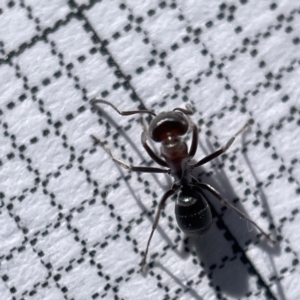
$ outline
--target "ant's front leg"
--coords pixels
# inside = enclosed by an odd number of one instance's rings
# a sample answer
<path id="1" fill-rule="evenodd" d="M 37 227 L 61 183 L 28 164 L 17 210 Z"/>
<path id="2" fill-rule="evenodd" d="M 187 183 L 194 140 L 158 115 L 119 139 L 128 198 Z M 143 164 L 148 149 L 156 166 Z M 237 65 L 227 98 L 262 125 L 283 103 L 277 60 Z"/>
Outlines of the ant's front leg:
<path id="1" fill-rule="evenodd" d="M 194 157 L 194 156 L 196 153 L 198 145 L 198 126 L 197 128 L 196 124 L 192 123 L 192 131 L 193 129 L 192 137 L 192 141 L 189 152 L 189 156 L 190 158 Z"/>
<path id="2" fill-rule="evenodd" d="M 149 167 L 144 167 L 129 165 L 124 162 L 121 160 L 113 156 L 110 150 L 101 140 L 96 137 L 92 135 L 91 136 L 91 137 L 94 141 L 102 146 L 107 153 L 112 159 L 115 162 L 125 169 L 137 172 L 152 173 L 166 173 L 170 174 L 170 169 L 155 168 Z"/>
<path id="3" fill-rule="evenodd" d="M 165 160 L 161 159 L 150 147 L 147 142 L 147 136 L 145 124 L 143 124 L 143 131 L 141 137 L 141 141 L 144 148 L 147 152 L 150 157 L 158 164 L 165 167 L 168 167 L 168 165 Z"/>
<path id="4" fill-rule="evenodd" d="M 202 165 L 210 161 L 227 151 L 227 150 L 232 144 L 237 136 L 245 130 L 249 125 L 247 122 L 227 143 L 226 144 L 226 145 L 213 153 L 205 157 L 199 161 L 195 164 L 191 166 L 192 168 L 193 169 Z"/>

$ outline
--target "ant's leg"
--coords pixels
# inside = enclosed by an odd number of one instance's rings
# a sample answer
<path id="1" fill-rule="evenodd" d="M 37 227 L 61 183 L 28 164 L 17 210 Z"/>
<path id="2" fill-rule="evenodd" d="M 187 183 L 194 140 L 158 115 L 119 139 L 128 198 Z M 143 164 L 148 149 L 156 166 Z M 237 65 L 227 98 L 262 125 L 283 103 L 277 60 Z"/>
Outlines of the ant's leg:
<path id="1" fill-rule="evenodd" d="M 168 167 L 168 164 L 155 153 L 150 147 L 147 143 L 147 138 L 146 127 L 142 119 L 143 131 L 141 137 L 141 141 L 143 146 L 147 152 L 150 157 L 158 164 L 165 167 Z"/>
<path id="2" fill-rule="evenodd" d="M 186 115 L 192 115 L 193 113 L 192 108 L 188 105 L 185 107 L 188 109 L 186 109 L 179 107 L 174 108 L 173 111 L 178 110 L 185 114 Z"/>
<path id="3" fill-rule="evenodd" d="M 193 113 L 191 106 L 188 104 L 186 105 L 186 109 L 180 108 L 176 108 L 172 110 L 175 111 L 177 110 L 182 112 L 187 115 L 192 115 Z"/>
<path id="4" fill-rule="evenodd" d="M 190 158 L 194 157 L 195 153 L 196 153 L 198 146 L 198 127 L 193 122 L 193 128 L 192 141 L 191 146 L 189 152 L 189 156 Z"/>
<path id="5" fill-rule="evenodd" d="M 232 144 L 237 136 L 245 130 L 249 125 L 247 122 L 231 139 L 227 142 L 225 146 L 211 154 L 205 157 L 195 164 L 191 166 L 193 167 L 191 168 L 195 168 L 200 166 L 212 160 L 225 152 Z"/>
<path id="6" fill-rule="evenodd" d="M 107 101 L 102 99 L 97 98 L 92 100 L 91 99 L 90 103 L 95 106 L 96 106 L 97 103 L 102 103 L 110 106 L 121 115 L 124 116 L 140 113 L 146 113 L 151 114 L 155 116 L 157 115 L 153 112 L 148 110 L 142 110 L 124 111 L 120 111 L 111 103 Z"/>
<path id="7" fill-rule="evenodd" d="M 152 228 L 147 244 L 145 252 L 142 260 L 140 264 L 141 268 L 140 271 L 142 272 L 145 265 L 150 243 L 155 230 L 158 224 L 161 212 L 164 207 L 166 200 L 176 192 L 180 185 L 174 184 L 171 190 L 167 191 L 162 197 L 159 204 L 158 208 Z"/>
<path id="8" fill-rule="evenodd" d="M 114 157 L 111 152 L 109 148 L 99 139 L 92 135 L 91 136 L 92 138 L 95 142 L 100 144 L 111 158 L 112 158 L 113 161 L 117 163 L 122 167 L 128 170 L 139 172 L 154 173 L 169 173 L 170 175 L 170 169 L 155 168 L 149 167 L 132 166 L 127 164 L 121 160 Z"/>
<path id="9" fill-rule="evenodd" d="M 206 190 L 213 194 L 213 195 L 221 201 L 221 203 L 235 211 L 236 213 L 245 219 L 253 224 L 266 238 L 274 244 L 275 244 L 275 241 L 269 237 L 269 235 L 263 231 L 263 230 L 258 224 L 253 221 L 242 212 L 222 197 L 217 190 L 216 190 L 211 186 L 207 184 L 198 182 L 197 185 L 197 186 Z"/>

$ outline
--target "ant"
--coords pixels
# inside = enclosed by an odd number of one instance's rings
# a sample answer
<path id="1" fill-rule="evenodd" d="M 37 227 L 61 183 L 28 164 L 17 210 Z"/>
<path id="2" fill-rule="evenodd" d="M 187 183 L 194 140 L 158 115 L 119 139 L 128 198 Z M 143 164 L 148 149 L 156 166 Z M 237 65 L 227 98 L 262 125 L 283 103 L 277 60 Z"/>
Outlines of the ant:
<path id="1" fill-rule="evenodd" d="M 175 214 L 178 225 L 183 232 L 191 236 L 199 235 L 205 233 L 210 227 L 212 223 L 212 215 L 210 207 L 206 200 L 202 195 L 202 190 L 206 190 L 220 200 L 222 204 L 233 210 L 239 215 L 250 222 L 271 242 L 276 243 L 261 228 L 261 227 L 221 196 L 218 191 L 208 184 L 203 183 L 198 181 L 192 174 L 193 169 L 199 167 L 221 155 L 231 146 L 237 136 L 243 132 L 249 125 L 247 123 L 233 136 L 229 140 L 223 147 L 193 164 L 189 164 L 196 152 L 198 144 L 198 129 L 195 123 L 190 120 L 188 116 L 193 114 L 190 105 L 185 108 L 176 108 L 171 111 L 160 112 L 157 116 L 153 111 L 145 110 L 119 111 L 112 103 L 101 99 L 94 99 L 90 101 L 94 107 L 98 103 L 109 105 L 122 116 L 137 114 L 150 114 L 155 117 L 151 122 L 148 129 L 149 137 L 155 142 L 161 143 L 161 157 L 153 151 L 147 143 L 148 137 L 145 125 L 141 136 L 142 144 L 148 154 L 156 163 L 165 168 L 135 166 L 127 164 L 121 160 L 114 157 L 108 147 L 100 140 L 91 134 L 91 138 L 102 146 L 114 161 L 124 168 L 133 171 L 151 173 L 166 173 L 170 175 L 175 179 L 171 189 L 166 192 L 161 198 L 152 228 L 142 260 L 140 264 L 142 270 L 145 265 L 150 243 L 154 232 L 158 224 L 162 209 L 163 209 L 168 198 L 175 194 L 179 189 L 179 193 L 175 207 Z M 191 127 L 192 129 L 192 141 L 189 151 L 186 143 L 180 138 L 185 135 Z"/>

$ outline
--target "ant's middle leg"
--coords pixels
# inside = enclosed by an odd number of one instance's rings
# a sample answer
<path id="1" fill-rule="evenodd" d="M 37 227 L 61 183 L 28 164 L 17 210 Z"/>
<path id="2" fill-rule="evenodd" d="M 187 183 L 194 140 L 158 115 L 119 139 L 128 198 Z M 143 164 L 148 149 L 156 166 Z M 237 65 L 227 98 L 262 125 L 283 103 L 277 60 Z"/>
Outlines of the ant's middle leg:
<path id="1" fill-rule="evenodd" d="M 195 164 L 191 166 L 192 168 L 193 169 L 202 165 L 212 160 L 225 152 L 232 144 L 237 136 L 245 130 L 249 125 L 247 122 L 227 143 L 226 144 L 226 145 L 218 150 L 207 156 L 202 159 Z"/>
<path id="2" fill-rule="evenodd" d="M 170 169 L 155 168 L 149 167 L 144 167 L 129 165 L 124 162 L 121 160 L 113 156 L 110 150 L 101 140 L 96 137 L 92 135 L 91 136 L 91 137 L 94 141 L 102 146 L 107 153 L 112 159 L 115 162 L 125 169 L 137 172 L 152 173 L 169 173 L 170 175 Z"/>

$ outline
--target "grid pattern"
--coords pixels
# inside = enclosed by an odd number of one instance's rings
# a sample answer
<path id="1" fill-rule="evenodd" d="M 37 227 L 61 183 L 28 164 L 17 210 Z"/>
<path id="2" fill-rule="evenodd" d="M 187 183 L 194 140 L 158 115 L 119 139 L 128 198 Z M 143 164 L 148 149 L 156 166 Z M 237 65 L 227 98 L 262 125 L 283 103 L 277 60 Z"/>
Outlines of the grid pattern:
<path id="1" fill-rule="evenodd" d="M 299 298 L 299 229 L 300 167 L 299 163 L 300 123 L 299 87 L 300 7 L 296 1 L 163 1 L 48 1 L 0 1 L 0 123 L 1 129 L 0 178 L 0 299 L 282 299 L 291 300 Z M 160 196 L 171 186 L 171 179 L 165 175 L 132 173 L 122 169 L 112 161 L 103 149 L 93 144 L 90 135 L 94 134 L 107 143 L 115 156 L 130 164 L 140 165 L 153 164 L 140 144 L 141 127 L 138 116 L 121 117 L 107 105 L 93 110 L 89 101 L 95 97 L 100 97 L 116 105 L 120 110 L 149 109 L 159 112 L 191 104 L 195 112 L 191 119 L 199 126 L 200 144 L 195 160 L 218 149 L 248 120 L 252 125 L 222 156 L 197 171 L 196 176 L 218 189 L 220 193 L 273 235 L 278 241 L 274 247 L 258 236 L 258 232 L 233 212 L 225 209 L 209 194 L 214 221 L 210 231 L 197 239 L 189 238 L 178 229 L 174 216 L 174 199 L 168 201 L 151 244 L 147 277 L 139 274 L 139 266 Z M 160 146 L 152 145 L 158 153 Z"/>

